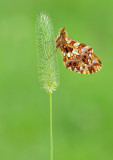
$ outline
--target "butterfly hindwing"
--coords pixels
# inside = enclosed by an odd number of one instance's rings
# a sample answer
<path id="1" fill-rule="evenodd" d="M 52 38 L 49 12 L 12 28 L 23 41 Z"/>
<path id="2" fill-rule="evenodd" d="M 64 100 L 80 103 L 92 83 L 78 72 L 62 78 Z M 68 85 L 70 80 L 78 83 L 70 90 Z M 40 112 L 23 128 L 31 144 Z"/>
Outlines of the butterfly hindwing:
<path id="1" fill-rule="evenodd" d="M 71 40 L 71 39 L 66 38 L 67 42 L 67 44 L 66 44 L 64 49 L 63 47 L 62 54 L 65 66 L 70 70 L 71 70 L 78 73 L 85 74 L 91 74 L 96 72 L 100 70 L 101 66 L 101 63 L 97 56 L 93 53 L 93 49 L 91 47 L 79 42 Z"/>
<path id="2" fill-rule="evenodd" d="M 77 41 L 71 39 L 67 37 L 67 31 L 66 33 L 65 28 L 62 28 L 59 33 L 59 35 L 56 39 L 56 49 L 60 48 L 61 50 L 62 55 L 65 66 L 70 70 L 78 73 L 85 74 L 91 74 L 96 72 L 100 70 L 102 66 L 102 64 L 98 57 L 93 53 L 93 49 L 91 47 Z"/>

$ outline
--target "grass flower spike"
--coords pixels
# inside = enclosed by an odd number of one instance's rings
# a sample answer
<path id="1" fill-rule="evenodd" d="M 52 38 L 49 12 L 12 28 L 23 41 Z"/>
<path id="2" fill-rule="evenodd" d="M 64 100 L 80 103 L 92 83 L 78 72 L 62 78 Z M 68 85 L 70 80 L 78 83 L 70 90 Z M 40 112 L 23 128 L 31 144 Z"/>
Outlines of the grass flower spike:
<path id="1" fill-rule="evenodd" d="M 51 92 L 55 91 L 55 90 L 58 85 L 58 76 L 56 64 L 56 55 L 52 56 L 50 56 L 51 54 L 55 52 L 55 42 L 53 41 L 53 37 L 54 33 L 53 30 L 53 26 L 51 20 L 47 14 L 42 13 L 41 12 L 40 17 L 37 18 L 36 27 L 37 38 L 38 52 L 38 59 L 39 71 L 40 81 L 43 86 L 47 92 Z"/>

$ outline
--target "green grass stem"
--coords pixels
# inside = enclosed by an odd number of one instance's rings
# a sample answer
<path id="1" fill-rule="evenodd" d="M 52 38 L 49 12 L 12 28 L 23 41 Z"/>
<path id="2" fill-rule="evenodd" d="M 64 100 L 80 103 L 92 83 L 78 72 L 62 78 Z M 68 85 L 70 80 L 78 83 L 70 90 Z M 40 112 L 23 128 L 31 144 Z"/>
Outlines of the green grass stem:
<path id="1" fill-rule="evenodd" d="M 50 91 L 50 160 L 53 160 L 53 139 L 52 126 L 52 93 Z"/>

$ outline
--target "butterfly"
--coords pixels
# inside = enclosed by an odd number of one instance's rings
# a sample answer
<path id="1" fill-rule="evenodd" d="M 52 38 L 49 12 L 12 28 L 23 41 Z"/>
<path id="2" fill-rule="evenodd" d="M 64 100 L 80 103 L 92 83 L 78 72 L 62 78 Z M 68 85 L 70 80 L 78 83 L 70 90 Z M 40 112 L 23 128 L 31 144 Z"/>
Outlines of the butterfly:
<path id="1" fill-rule="evenodd" d="M 99 58 L 93 53 L 93 49 L 91 47 L 67 37 L 68 36 L 66 30 L 65 32 L 65 28 L 62 28 L 59 32 L 59 34 L 56 39 L 56 50 L 61 49 L 61 53 L 63 58 L 64 63 L 66 67 L 67 68 L 72 71 L 83 74 L 91 74 L 96 72 L 100 70 L 102 66 L 102 64 Z"/>

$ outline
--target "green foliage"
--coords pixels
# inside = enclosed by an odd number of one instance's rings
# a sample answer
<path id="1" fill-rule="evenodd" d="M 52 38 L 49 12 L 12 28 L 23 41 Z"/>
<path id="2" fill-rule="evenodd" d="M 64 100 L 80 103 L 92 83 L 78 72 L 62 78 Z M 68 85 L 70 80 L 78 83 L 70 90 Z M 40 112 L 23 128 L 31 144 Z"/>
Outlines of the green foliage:
<path id="1" fill-rule="evenodd" d="M 54 56 L 50 56 L 51 54 L 55 52 L 55 42 L 51 39 L 53 39 L 54 32 L 53 31 L 53 26 L 50 17 L 46 14 L 42 13 L 41 12 L 40 17 L 37 18 L 36 27 L 37 38 L 38 54 L 38 61 L 39 73 L 40 81 L 42 84 L 44 88 L 47 92 L 50 92 L 55 91 L 55 90 L 58 85 L 58 74 L 56 62 L 56 55 Z"/>

